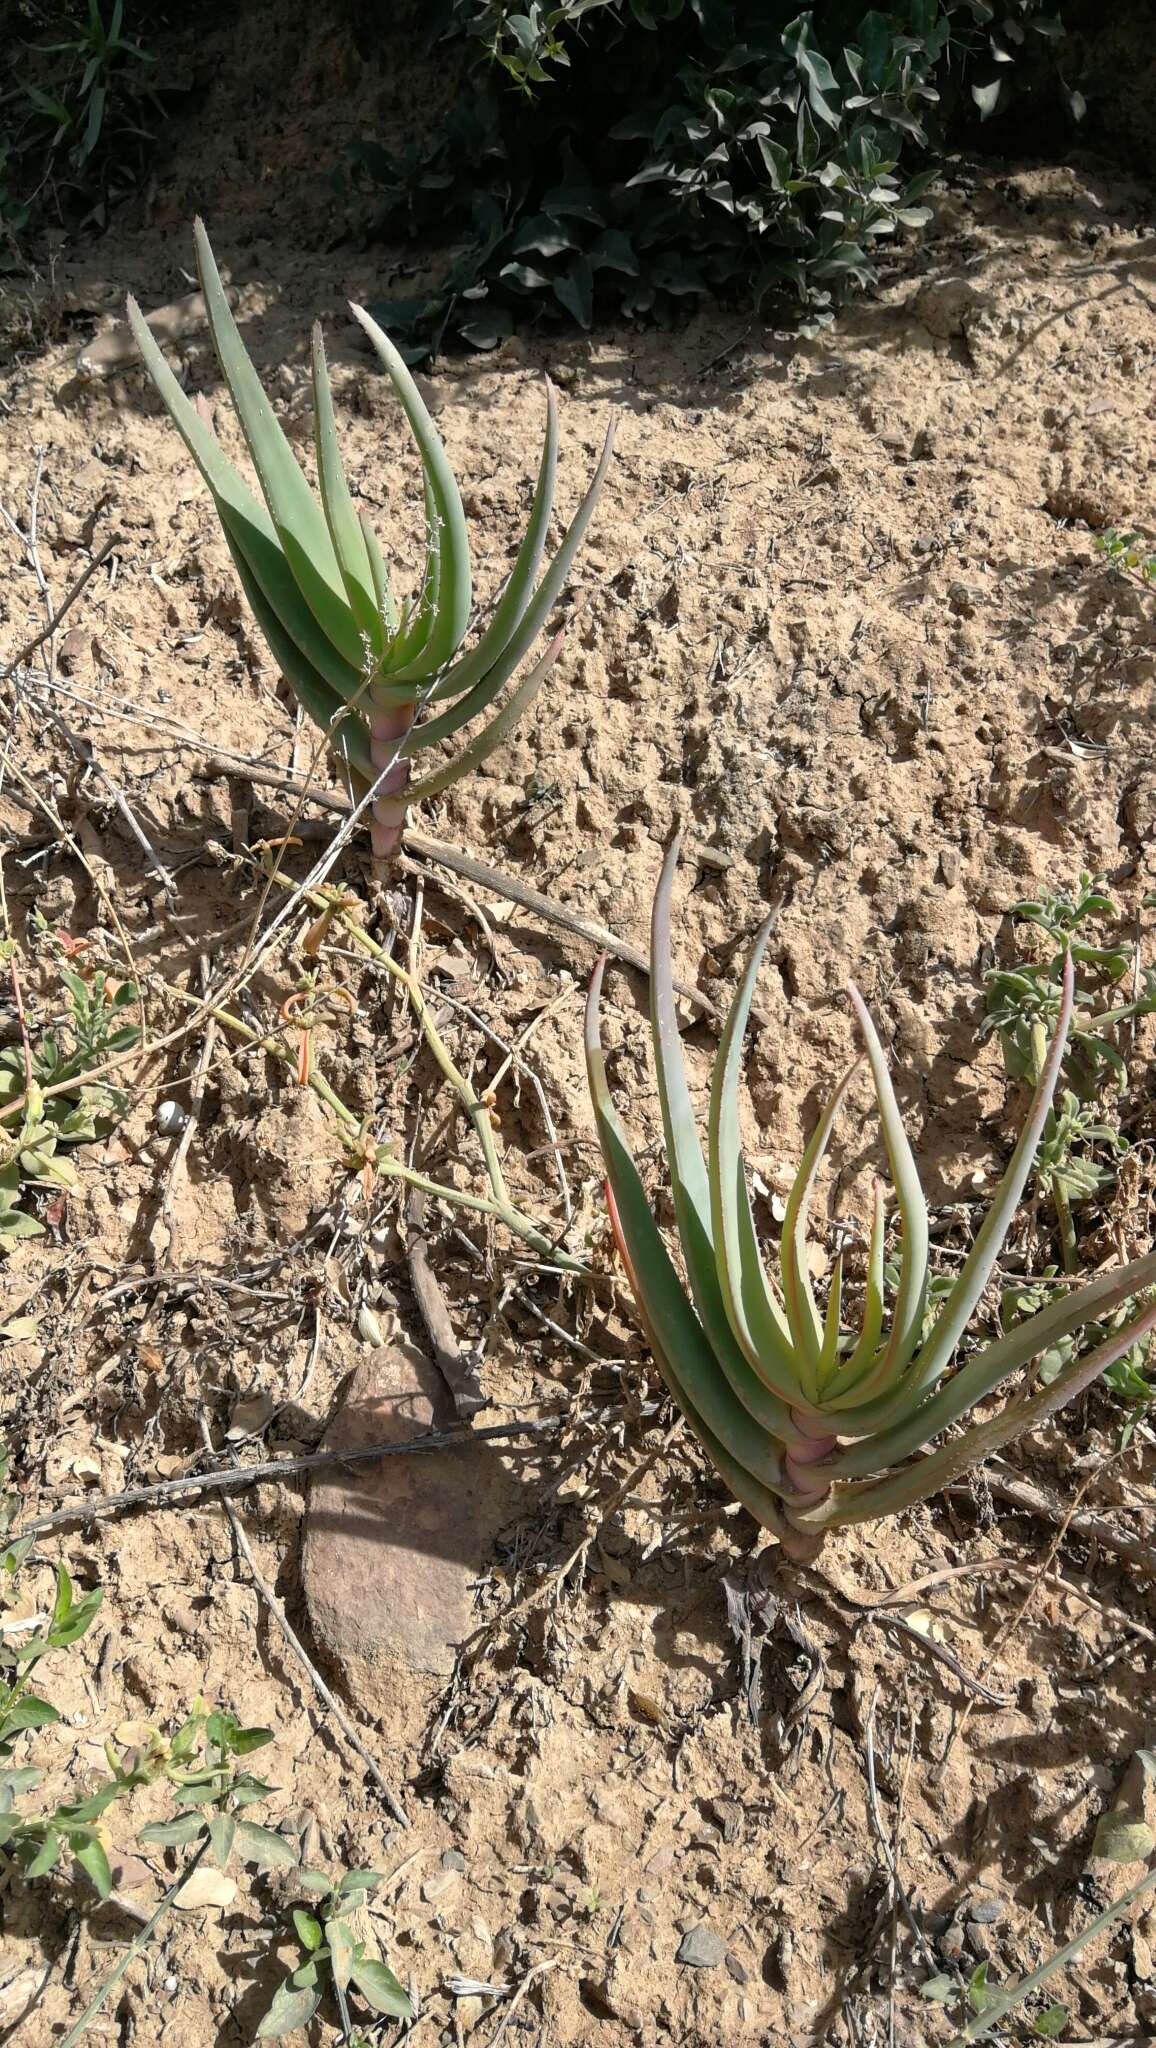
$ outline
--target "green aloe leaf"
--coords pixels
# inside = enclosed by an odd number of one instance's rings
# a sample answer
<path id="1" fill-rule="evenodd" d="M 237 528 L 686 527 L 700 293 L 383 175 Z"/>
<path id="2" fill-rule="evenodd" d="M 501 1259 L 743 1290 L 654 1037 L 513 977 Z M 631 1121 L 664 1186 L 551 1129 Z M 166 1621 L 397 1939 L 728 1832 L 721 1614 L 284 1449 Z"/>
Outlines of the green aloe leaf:
<path id="1" fill-rule="evenodd" d="M 1072 1362 L 1047 1385 L 1021 1401 L 1009 1402 L 996 1417 L 978 1422 L 925 1457 L 883 1479 L 849 1488 L 836 1497 L 838 1525 L 890 1514 L 926 1499 L 1067 1404 L 1156 1327 L 1156 1302 L 1149 1302 L 1140 1314 L 1087 1355 Z"/>
<path id="2" fill-rule="evenodd" d="M 363 527 L 352 500 L 340 453 L 332 395 L 321 328 L 318 322 L 312 332 L 311 359 L 315 425 L 315 443 L 322 506 L 348 600 L 357 622 L 378 655 L 384 652 L 383 623 Z"/>
<path id="3" fill-rule="evenodd" d="M 203 222 L 194 223 L 198 270 L 214 343 L 277 535 L 297 586 L 333 646 L 355 670 L 361 661 L 360 633 L 348 599 L 326 520 L 294 456 L 245 348 L 222 286 Z"/>
<path id="4" fill-rule="evenodd" d="M 368 782 L 374 779 L 368 735 L 358 716 L 346 710 L 345 701 L 306 658 L 295 639 L 285 629 L 273 606 L 268 600 L 241 548 L 234 542 L 231 511 L 220 508 L 225 537 L 246 599 L 278 668 L 289 683 L 312 722 L 328 735 L 335 754 L 346 759 Z"/>
<path id="5" fill-rule="evenodd" d="M 818 1400 L 824 1343 L 823 1329 L 808 1272 L 807 1255 L 807 1230 L 811 1199 L 818 1170 L 827 1149 L 834 1122 L 855 1070 L 851 1067 L 841 1079 L 823 1111 L 806 1148 L 788 1197 L 783 1225 L 780 1258 L 783 1295 L 800 1378 L 812 1403 Z"/>
<path id="6" fill-rule="evenodd" d="M 400 353 L 371 316 L 355 303 L 350 307 L 389 374 L 417 442 L 430 492 L 438 574 L 431 629 L 418 662 L 392 671 L 392 682 L 418 680 L 449 662 L 467 631 L 472 602 L 472 580 L 466 523 L 458 486 L 444 448 L 416 384 Z"/>
<path id="7" fill-rule="evenodd" d="M 556 481 L 558 444 L 557 406 L 553 386 L 546 380 L 547 418 L 539 470 L 526 531 L 507 582 L 478 643 L 469 653 L 459 659 L 441 680 L 438 695 L 448 697 L 468 690 L 484 678 L 505 650 L 529 603 L 542 558 L 552 515 Z"/>
<path id="8" fill-rule="evenodd" d="M 734 1337 L 720 1285 L 712 1222 L 709 1179 L 690 1096 L 677 1017 L 672 964 L 671 900 L 680 844 L 677 834 L 667 850 L 653 907 L 651 930 L 651 1019 L 655 1061 L 675 1216 L 695 1308 L 719 1365 L 745 1407 L 765 1427 L 787 1438 L 795 1434 L 790 1419 L 791 1382 L 786 1372 L 779 1382 L 786 1398 L 780 1398 L 754 1370 Z"/>
<path id="9" fill-rule="evenodd" d="M 588 1079 L 617 1230 L 635 1298 L 655 1348 L 655 1356 L 671 1394 L 695 1427 L 699 1420 L 761 1489 L 770 1493 L 782 1483 L 782 1461 L 777 1444 L 746 1410 L 725 1378 L 675 1270 L 653 1216 L 609 1091 L 600 1036 L 599 1008 L 605 959 L 592 976 L 586 1011 L 586 1058 Z"/>
<path id="10" fill-rule="evenodd" d="M 853 983 L 849 988 L 871 1070 L 888 1159 L 899 1207 L 902 1245 L 899 1284 L 892 1313 L 892 1327 L 882 1363 L 883 1372 L 897 1373 L 907 1365 L 920 1341 L 929 1284 L 929 1232 L 927 1208 L 917 1169 L 901 1117 L 883 1050 L 871 1016 Z"/>
<path id="11" fill-rule="evenodd" d="M 339 695 L 347 700 L 362 691 L 362 673 L 338 652 L 313 614 L 296 583 L 268 512 L 250 491 L 170 369 L 133 298 L 127 301 L 127 316 L 140 353 L 161 398 L 211 492 L 235 562 L 239 551 L 267 604 L 310 664 Z"/>
<path id="12" fill-rule="evenodd" d="M 755 1235 L 742 1147 L 739 1105 L 743 1038 L 757 978 L 771 926 L 769 919 L 757 938 L 726 1020 L 713 1073 L 708 1122 L 708 1163 L 713 1241 L 716 1249 L 718 1278 L 727 1316 L 736 1339 L 754 1369 L 789 1400 L 807 1407 L 808 1389 L 800 1378 L 797 1356 L 786 1335 L 783 1318 L 766 1275 Z"/>
<path id="13" fill-rule="evenodd" d="M 561 648 L 563 636 L 560 632 L 549 645 L 540 661 L 527 675 L 488 726 L 440 768 L 409 785 L 406 792 L 406 802 L 415 802 L 442 792 L 489 757 L 513 729 L 542 686 Z"/>

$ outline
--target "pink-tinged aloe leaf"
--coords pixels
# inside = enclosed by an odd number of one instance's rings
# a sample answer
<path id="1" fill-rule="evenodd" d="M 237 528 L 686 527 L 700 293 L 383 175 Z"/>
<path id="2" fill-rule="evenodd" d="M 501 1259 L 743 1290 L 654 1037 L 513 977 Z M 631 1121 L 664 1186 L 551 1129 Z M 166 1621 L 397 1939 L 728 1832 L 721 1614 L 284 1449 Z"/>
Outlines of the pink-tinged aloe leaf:
<path id="1" fill-rule="evenodd" d="M 256 579 L 240 546 L 235 544 L 231 530 L 232 513 L 223 509 L 221 515 L 226 539 L 245 597 L 276 663 L 311 720 L 328 735 L 332 750 L 358 774 L 372 781 L 373 775 L 368 734 L 356 714 L 346 711 L 344 701 L 309 663 L 282 625 Z"/>
<path id="2" fill-rule="evenodd" d="M 371 575 L 377 609 L 383 628 L 383 637 L 392 636 L 397 630 L 397 613 L 386 565 L 377 539 L 367 515 L 361 511 L 358 516 Z"/>
<path id="3" fill-rule="evenodd" d="M 609 1092 L 600 1037 L 599 1003 L 605 962 L 601 958 L 592 977 L 586 1012 L 585 1046 L 588 1081 L 615 1219 L 636 1301 L 645 1320 L 657 1364 L 690 1420 L 699 1418 L 744 1472 L 761 1487 L 773 1489 L 781 1483 L 782 1461 L 778 1445 L 742 1405 L 725 1377 L 681 1283 L 654 1219 Z"/>
<path id="4" fill-rule="evenodd" d="M 487 726 L 444 765 L 409 786 L 408 798 L 415 802 L 442 792 L 489 757 L 514 728 L 542 686 L 563 643 L 564 633 L 559 633 L 550 643 L 540 661 L 527 675 Z M 424 743 L 420 726 L 415 736 L 419 747 Z"/>
<path id="5" fill-rule="evenodd" d="M 708 1121 L 708 1167 L 712 1230 L 720 1291 L 734 1336 L 755 1370 L 774 1385 L 773 1374 L 794 1402 L 805 1403 L 809 1390 L 800 1380 L 796 1356 L 785 1334 L 782 1315 L 768 1282 L 754 1230 L 742 1147 L 739 1102 L 743 1039 L 757 978 L 771 926 L 769 919 L 758 935 L 726 1019 L 713 1072 Z"/>
<path id="6" fill-rule="evenodd" d="M 920 1400 L 934 1388 L 949 1364 L 993 1271 L 1031 1171 L 1061 1068 L 1072 1013 L 1074 981 L 1071 953 L 1065 955 L 1062 998 L 1056 1031 L 1025 1121 L 1008 1166 L 977 1233 L 974 1244 L 931 1331 L 896 1392 L 840 1416 L 851 1434 L 877 1433 L 906 1418 Z"/>
<path id="7" fill-rule="evenodd" d="M 671 897 L 679 855 L 678 834 L 667 850 L 653 906 L 651 929 L 651 1019 L 656 1071 L 676 1222 L 694 1304 L 708 1340 L 728 1380 L 745 1407 L 766 1428 L 789 1440 L 798 1434 L 790 1420 L 789 1403 L 795 1390 L 788 1374 L 782 1375 L 776 1391 L 756 1372 L 734 1338 L 720 1287 L 712 1224 L 709 1181 L 688 1086 L 672 976 Z"/>
<path id="8" fill-rule="evenodd" d="M 1092 1352 L 1065 1367 L 1050 1384 L 1024 1399 L 1009 1403 L 996 1417 L 978 1423 L 905 1469 L 882 1479 L 835 1492 L 829 1526 L 833 1527 L 892 1514 L 929 1497 L 1071 1401 L 1136 1344 L 1156 1329 L 1156 1302 L 1149 1302 L 1141 1313 Z"/>
<path id="9" fill-rule="evenodd" d="M 194 229 L 199 274 L 213 340 L 273 523 L 296 583 L 323 630 L 345 661 L 358 668 L 362 655 L 360 632 L 349 603 L 326 520 L 295 458 L 243 344 L 219 276 L 203 223 L 197 220 Z"/>
<path id="10" fill-rule="evenodd" d="M 788 1198 L 781 1237 L 780 1266 L 784 1302 L 801 1381 L 812 1403 L 818 1400 L 823 1339 L 822 1325 L 807 1268 L 807 1228 L 812 1194 L 819 1167 L 826 1152 L 835 1119 L 855 1070 L 853 1066 L 842 1078 L 824 1108 L 818 1124 L 806 1148 Z"/>
<path id="11" fill-rule="evenodd" d="M 346 701 L 361 692 L 363 674 L 337 653 L 296 584 L 268 510 L 252 493 L 176 379 L 133 298 L 128 299 L 127 314 L 140 354 L 162 401 L 205 480 L 233 551 L 239 548 L 249 566 L 252 578 L 310 667 Z"/>
<path id="12" fill-rule="evenodd" d="M 540 567 L 552 515 L 557 469 L 558 439 L 557 407 L 553 387 L 546 379 L 547 412 L 545 433 L 537 480 L 525 533 L 515 561 L 488 623 L 476 645 L 450 668 L 439 684 L 438 696 L 448 698 L 471 689 L 486 677 L 503 654 L 528 605 Z"/>
<path id="13" fill-rule="evenodd" d="M 900 1114 L 883 1049 L 870 1014 L 854 984 L 848 986 L 869 1061 L 892 1179 L 896 1190 L 901 1224 L 900 1278 L 892 1313 L 892 1325 L 881 1367 L 881 1375 L 896 1375 L 908 1364 L 920 1342 L 929 1285 L 929 1233 L 927 1209 L 916 1165 Z"/>
<path id="14" fill-rule="evenodd" d="M 311 357 L 315 428 L 315 446 L 322 506 L 349 604 L 362 631 L 366 634 L 375 653 L 380 654 L 384 648 L 384 630 L 363 530 L 349 490 L 337 436 L 336 420 L 321 328 L 318 322 L 312 332 Z"/>
<path id="15" fill-rule="evenodd" d="M 419 655 L 406 666 L 389 670 L 393 683 L 421 679 L 451 660 L 467 631 L 472 603 L 472 581 L 467 529 L 459 489 L 443 445 L 409 369 L 389 338 L 364 309 L 353 303 L 351 309 L 385 367 L 404 410 L 418 448 L 430 489 L 434 516 L 438 582 L 428 638 Z"/>
<path id="16" fill-rule="evenodd" d="M 866 1441 L 841 1449 L 831 1467 L 839 1477 L 856 1477 L 883 1471 L 909 1456 L 967 1414 L 1010 1375 L 1090 1323 L 1101 1320 L 1131 1298 L 1156 1285 L 1156 1251 L 1097 1277 L 1074 1292 L 1065 1290 L 970 1359 L 900 1421 Z"/>
<path id="17" fill-rule="evenodd" d="M 853 1400 L 860 1382 L 872 1373 L 882 1332 L 884 1316 L 884 1252 L 885 1212 L 883 1186 L 877 1181 L 874 1186 L 863 1317 L 859 1337 L 853 1350 L 832 1376 L 824 1390 L 823 1398 L 824 1412 L 837 1405 L 840 1399 Z"/>

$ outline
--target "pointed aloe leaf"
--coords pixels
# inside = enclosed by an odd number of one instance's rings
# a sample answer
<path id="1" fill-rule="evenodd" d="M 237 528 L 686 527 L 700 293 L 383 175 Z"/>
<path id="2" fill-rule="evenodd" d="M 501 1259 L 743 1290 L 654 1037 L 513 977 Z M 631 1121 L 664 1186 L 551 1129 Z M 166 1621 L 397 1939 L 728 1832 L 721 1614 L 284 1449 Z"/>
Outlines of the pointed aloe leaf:
<path id="1" fill-rule="evenodd" d="M 736 1458 L 701 1416 L 673 1359 L 665 1353 L 650 1319 L 633 1269 L 614 1195 L 608 1181 L 605 1190 L 609 1218 L 635 1305 L 635 1311 L 653 1359 L 671 1397 L 736 1499 L 745 1507 L 755 1520 L 782 1539 L 787 1527 L 778 1492 L 763 1486 Z"/>
<path id="2" fill-rule="evenodd" d="M 855 1070 L 853 1066 L 842 1078 L 824 1108 L 818 1124 L 806 1148 L 788 1198 L 782 1231 L 780 1266 L 786 1314 L 799 1367 L 800 1378 L 813 1402 L 818 1398 L 820 1361 L 823 1347 L 822 1324 L 809 1276 L 807 1261 L 807 1228 L 812 1194 L 819 1167 L 826 1151 L 836 1116 Z"/>
<path id="3" fill-rule="evenodd" d="M 348 600 L 326 521 L 293 454 L 245 348 L 224 291 L 202 221 L 194 224 L 199 276 L 214 343 L 272 520 L 296 583 L 326 635 L 344 659 L 357 669 L 361 661 L 360 634 Z"/>
<path id="4" fill-rule="evenodd" d="M 370 780 L 373 776 L 368 733 L 356 714 L 347 712 L 344 701 L 311 665 L 284 629 L 264 594 L 239 544 L 235 543 L 231 529 L 232 513 L 221 511 L 225 536 L 244 594 L 277 665 L 313 723 L 326 733 L 333 752 Z"/>
<path id="5" fill-rule="evenodd" d="M 758 935 L 726 1020 L 713 1073 L 708 1122 L 708 1165 L 712 1230 L 720 1291 L 734 1336 L 756 1371 L 773 1383 L 772 1374 L 783 1375 L 796 1401 L 803 1403 L 809 1394 L 799 1378 L 795 1354 L 784 1338 L 781 1314 L 770 1290 L 753 1227 L 741 1140 L 739 1100 L 743 1036 L 771 923 L 769 919 Z"/>
<path id="6" fill-rule="evenodd" d="M 682 1390 L 690 1417 L 698 1416 L 740 1466 L 762 1486 L 775 1489 L 783 1480 L 780 1447 L 744 1408 L 725 1377 L 679 1279 L 654 1219 L 609 1092 L 600 1037 L 599 1004 L 605 959 L 595 969 L 587 1002 L 585 1042 L 588 1080 L 611 1198 L 635 1297 L 652 1340 L 657 1362 L 674 1376 L 667 1384 L 683 1406 L 677 1387 Z"/>
<path id="7" fill-rule="evenodd" d="M 835 1372 L 824 1391 L 824 1410 L 829 1409 L 841 1399 L 848 1400 L 856 1398 L 860 1382 L 871 1377 L 883 1325 L 884 1311 L 884 1249 L 885 1215 L 883 1187 L 877 1181 L 874 1186 L 871 1230 L 869 1243 L 863 1320 L 858 1340 L 850 1355 Z"/>
<path id="8" fill-rule="evenodd" d="M 989 1280 L 1009 1230 L 1033 1164 L 1061 1068 L 1072 1013 L 1074 984 L 1071 954 L 1065 956 L 1062 997 L 1056 1031 L 1026 1119 L 1007 1168 L 980 1227 L 972 1247 L 930 1333 L 895 1393 L 859 1411 L 859 1421 L 880 1432 L 909 1414 L 913 1405 L 934 1387 L 949 1364 Z M 841 1415 L 841 1426 L 851 1418 Z"/>
<path id="9" fill-rule="evenodd" d="M 843 1288 L 843 1258 L 841 1252 L 836 1259 L 824 1325 L 822 1346 L 818 1362 L 817 1373 L 819 1389 L 822 1394 L 838 1362 L 838 1349 Z"/>
<path id="10" fill-rule="evenodd" d="M 1150 1301 L 1127 1325 L 1112 1334 L 1092 1352 L 1071 1362 L 1054 1380 L 1025 1399 L 1010 1401 L 996 1417 L 978 1423 L 896 1474 L 835 1494 L 830 1527 L 890 1514 L 924 1500 L 1064 1406 L 1156 1328 L 1156 1301 Z"/>
<path id="11" fill-rule="evenodd" d="M 441 680 L 439 695 L 452 696 L 471 688 L 484 677 L 504 651 L 529 602 L 542 559 L 552 513 L 557 469 L 558 433 L 557 408 L 553 387 L 546 379 L 547 416 L 546 427 L 538 475 L 525 533 L 509 577 L 480 639 L 470 652 L 458 660 Z"/>
<path id="12" fill-rule="evenodd" d="M 513 729 L 540 689 L 553 665 L 565 636 L 560 632 L 550 644 L 539 663 L 531 670 L 494 718 L 480 733 L 439 769 L 410 784 L 407 791 L 407 801 L 419 801 L 442 792 L 489 757 Z M 423 728 L 419 726 L 415 735 L 419 748 L 423 742 Z"/>
<path id="13" fill-rule="evenodd" d="M 839 1451 L 833 1461 L 833 1469 L 840 1477 L 856 1477 L 884 1470 L 909 1456 L 967 1414 L 1009 1376 L 1080 1329 L 1106 1317 L 1130 1299 L 1156 1284 L 1156 1252 L 1151 1252 L 1121 1268 L 1100 1275 L 1075 1292 L 1065 1290 L 970 1359 L 901 1420 L 867 1440 Z"/>
<path id="14" fill-rule="evenodd" d="M 312 332 L 311 357 L 315 426 L 315 445 L 322 507 L 348 601 L 361 630 L 367 634 L 376 654 L 384 650 L 384 629 L 363 529 L 353 503 L 341 457 L 332 394 L 320 323 L 316 323 Z"/>
<path id="15" fill-rule="evenodd" d="M 442 443 L 412 375 L 396 348 L 367 312 L 355 304 L 351 308 L 386 369 L 405 412 L 420 453 L 434 508 L 439 572 L 437 604 L 428 639 L 418 659 L 411 664 L 412 676 L 404 669 L 392 672 L 393 682 L 422 678 L 451 660 L 467 631 L 472 603 L 472 582 L 466 522 L 457 483 Z"/>
<path id="16" fill-rule="evenodd" d="M 397 630 L 397 613 L 386 565 L 370 521 L 365 513 L 361 511 L 359 518 L 373 585 L 377 610 L 383 625 L 385 637 L 391 637 Z"/>
<path id="17" fill-rule="evenodd" d="M 656 1070 L 676 1222 L 694 1304 L 710 1344 L 728 1380 L 748 1411 L 767 1428 L 789 1439 L 799 1434 L 791 1424 L 788 1404 L 793 1391 L 789 1374 L 782 1375 L 776 1394 L 754 1370 L 734 1338 L 720 1287 L 712 1226 L 709 1181 L 691 1101 L 677 1017 L 672 969 L 671 896 L 679 855 L 678 834 L 667 850 L 653 907 L 651 930 L 651 1018 Z"/>
<path id="18" fill-rule="evenodd" d="M 611 416 L 599 460 L 589 486 L 539 584 L 502 653 L 499 664 L 503 672 L 503 681 L 513 674 L 544 628 L 569 576 L 574 561 L 597 504 L 613 452 L 616 420 Z M 455 666 L 439 682 L 433 694 L 435 699 L 456 695 L 459 685 L 453 680 L 457 671 Z"/>
<path id="19" fill-rule="evenodd" d="M 888 1159 L 898 1201 L 901 1226 L 900 1279 L 893 1308 L 891 1333 L 887 1341 L 885 1370 L 896 1372 L 905 1367 L 920 1342 L 929 1284 L 929 1230 L 926 1202 L 898 1106 L 881 1043 L 869 1013 L 856 987 L 848 985 L 871 1070 Z"/>
<path id="20" fill-rule="evenodd" d="M 256 582 L 271 607 L 308 662 L 342 696 L 349 699 L 362 689 L 361 671 L 345 660 L 331 643 L 298 588 L 268 512 L 250 490 L 178 382 L 160 350 L 134 299 L 127 301 L 127 317 L 142 358 L 163 403 L 202 474 L 223 524 L 228 512 L 231 543 L 241 547 Z"/>

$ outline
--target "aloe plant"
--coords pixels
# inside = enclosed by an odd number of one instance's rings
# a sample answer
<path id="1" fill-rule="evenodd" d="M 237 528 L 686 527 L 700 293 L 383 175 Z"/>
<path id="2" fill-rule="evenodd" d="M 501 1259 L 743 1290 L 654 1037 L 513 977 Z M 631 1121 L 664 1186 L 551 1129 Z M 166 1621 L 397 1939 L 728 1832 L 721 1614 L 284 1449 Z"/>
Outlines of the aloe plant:
<path id="1" fill-rule="evenodd" d="M 741 1141 L 739 1092 L 743 1038 L 769 927 L 757 939 L 723 1029 L 711 1088 L 705 1156 L 696 1127 L 677 1022 L 671 962 L 671 898 L 678 853 L 676 840 L 665 860 L 652 920 L 651 1022 L 671 1193 L 689 1294 L 659 1231 L 609 1091 L 600 1037 L 601 960 L 591 982 L 586 1021 L 586 1065 L 604 1162 L 611 1221 L 644 1332 L 667 1388 L 732 1492 L 796 1559 L 810 1559 L 832 1529 L 886 1515 L 920 1501 L 1076 1396 L 1156 1325 L 1156 1299 L 1150 1297 L 1091 1351 L 1076 1352 L 1046 1384 L 1023 1383 L 997 1413 L 978 1420 L 973 1412 L 1004 1380 L 1156 1285 L 1156 1251 L 1091 1279 L 987 1344 L 968 1337 L 972 1318 L 993 1273 L 1033 1163 L 1063 1059 L 1073 1004 L 1072 962 L 1065 964 L 1059 1020 L 1025 1123 L 996 1193 L 953 1284 L 932 1294 L 927 1207 L 877 1031 L 857 990 L 849 989 L 870 1073 L 898 1209 L 897 1285 L 889 1291 L 884 1264 L 884 1188 L 876 1183 L 857 1327 L 846 1329 L 843 1255 L 836 1261 L 825 1308 L 817 1302 L 807 1268 L 807 1222 L 818 1170 L 855 1066 L 843 1077 L 821 1115 L 793 1182 L 783 1223 L 777 1286 L 772 1283 L 759 1242 Z M 949 1429 L 957 1432 L 929 1452 L 925 1447 Z"/>
<path id="2" fill-rule="evenodd" d="M 591 485 L 540 577 L 552 513 L 558 446 L 556 404 L 547 382 L 544 443 L 530 513 L 513 567 L 484 629 L 463 653 L 472 620 L 472 573 L 465 517 L 457 482 L 417 385 L 396 348 L 364 308 L 351 307 L 388 373 L 419 451 L 424 483 L 427 552 L 420 587 L 409 604 L 397 605 L 379 543 L 365 515 L 356 509 L 343 468 L 321 330 L 314 327 L 311 356 L 319 503 L 293 453 L 243 346 L 202 222 L 195 224 L 198 269 L 213 340 L 265 502 L 255 497 L 172 372 L 133 299 L 128 300 L 128 318 L 144 363 L 213 496 L 242 589 L 275 661 L 309 717 L 324 730 L 357 796 L 375 791 L 370 817 L 374 854 L 383 859 L 396 850 L 408 804 L 441 792 L 487 757 L 507 735 L 544 682 L 561 644 L 558 636 L 485 725 L 453 756 L 414 780 L 412 761 L 490 710 L 533 646 L 561 593 L 598 498 L 612 450 L 613 419 Z"/>

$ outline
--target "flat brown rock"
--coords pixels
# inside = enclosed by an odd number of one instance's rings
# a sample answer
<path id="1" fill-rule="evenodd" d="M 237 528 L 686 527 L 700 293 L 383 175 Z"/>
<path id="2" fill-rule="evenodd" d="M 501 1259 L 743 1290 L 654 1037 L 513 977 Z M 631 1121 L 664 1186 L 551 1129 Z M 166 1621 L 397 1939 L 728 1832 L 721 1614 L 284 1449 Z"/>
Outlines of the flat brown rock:
<path id="1" fill-rule="evenodd" d="M 315 1641 L 346 1679 L 351 1694 L 371 1705 L 397 1702 L 398 1680 L 445 1678 L 452 1670 L 456 1648 L 476 1627 L 473 1586 L 487 1564 L 497 1532 L 512 1512 L 515 1488 L 490 1447 L 483 1443 L 466 1450 L 393 1458 L 325 1472 L 312 1485 L 304 1529 L 303 1588 Z M 453 1423 L 452 1405 L 436 1367 L 411 1348 L 397 1345 L 376 1352 L 356 1372 L 324 1443 L 331 1450 L 402 1440 Z"/>

